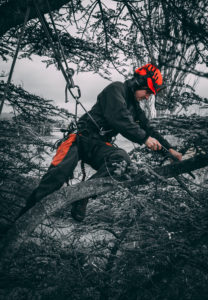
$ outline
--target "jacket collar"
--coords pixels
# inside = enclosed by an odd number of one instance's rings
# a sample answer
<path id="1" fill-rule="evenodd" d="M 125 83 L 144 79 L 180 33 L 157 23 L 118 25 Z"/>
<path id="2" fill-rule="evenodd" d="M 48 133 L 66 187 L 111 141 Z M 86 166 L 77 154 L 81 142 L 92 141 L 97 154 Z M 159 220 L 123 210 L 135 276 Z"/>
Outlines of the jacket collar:
<path id="1" fill-rule="evenodd" d="M 132 80 L 131 79 L 124 81 L 124 86 L 125 94 L 127 102 L 133 104 L 133 105 L 135 108 L 136 109 L 140 109 L 141 111 L 141 108 L 139 102 L 135 100 L 132 84 Z"/>
<path id="2" fill-rule="evenodd" d="M 134 93 L 132 87 L 131 79 L 127 80 L 124 82 L 125 95 L 127 100 L 131 102 L 135 102 L 134 95 Z"/>

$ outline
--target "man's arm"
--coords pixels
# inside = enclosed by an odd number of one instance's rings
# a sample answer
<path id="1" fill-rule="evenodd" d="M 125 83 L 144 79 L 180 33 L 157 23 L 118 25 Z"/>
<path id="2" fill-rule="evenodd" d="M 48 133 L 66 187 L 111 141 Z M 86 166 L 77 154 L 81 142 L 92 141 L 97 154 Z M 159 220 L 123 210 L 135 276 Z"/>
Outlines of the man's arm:
<path id="1" fill-rule="evenodd" d="M 144 112 L 140 107 L 138 103 L 137 110 L 138 108 L 138 117 L 140 120 L 142 128 L 146 131 L 149 136 L 150 137 L 146 140 L 145 145 L 152 150 L 157 151 L 157 150 L 161 150 L 162 148 L 163 147 L 168 150 L 171 154 L 179 160 L 182 160 L 182 154 L 173 149 L 169 142 L 153 127 L 151 126 L 149 121 Z"/>
<path id="2" fill-rule="evenodd" d="M 136 143 L 143 144 L 147 140 L 148 136 L 145 130 L 138 124 L 134 121 L 133 117 L 128 109 L 126 104 L 124 91 L 123 84 L 118 82 L 112 84 L 108 87 L 99 95 L 98 100 L 102 110 L 103 115 L 107 122 L 114 130 L 118 132 L 126 138 L 131 141 Z"/>

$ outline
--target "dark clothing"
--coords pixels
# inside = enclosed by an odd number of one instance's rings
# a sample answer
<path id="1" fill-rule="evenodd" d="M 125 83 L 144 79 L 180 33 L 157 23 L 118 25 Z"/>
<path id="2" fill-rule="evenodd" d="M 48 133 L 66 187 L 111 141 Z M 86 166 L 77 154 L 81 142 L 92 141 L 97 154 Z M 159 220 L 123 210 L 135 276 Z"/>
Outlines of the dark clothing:
<path id="1" fill-rule="evenodd" d="M 171 148 L 170 144 L 150 125 L 149 121 L 146 117 L 144 112 L 141 108 L 138 102 L 134 99 L 134 95 L 131 89 L 131 80 L 128 80 L 123 83 L 121 82 L 115 82 L 107 86 L 98 96 L 96 104 L 92 108 L 89 112 L 93 119 L 98 123 L 99 127 L 104 129 L 104 131 L 111 131 L 103 137 L 105 141 L 111 141 L 111 138 L 115 136 L 119 133 L 129 140 L 135 143 L 142 144 L 146 141 L 149 136 L 156 138 L 158 141 L 168 149 Z M 91 133 L 98 134 L 98 130 L 91 120 L 87 114 L 84 114 L 79 120 L 80 127 L 88 128 Z"/>
<path id="2" fill-rule="evenodd" d="M 113 163 L 116 162 L 126 161 L 128 166 L 130 163 L 130 159 L 127 153 L 122 149 L 113 146 L 108 143 L 115 136 L 120 133 L 130 141 L 141 144 L 145 142 L 149 136 L 155 137 L 160 142 L 169 149 L 170 145 L 160 134 L 151 127 L 148 120 L 136 100 L 130 86 L 130 80 L 123 83 L 119 82 L 113 83 L 107 86 L 98 96 L 96 104 L 92 108 L 90 113 L 94 120 L 98 123 L 99 127 L 109 132 L 103 136 L 99 136 L 99 130 L 86 113 L 79 120 L 78 124 L 79 132 L 76 134 L 72 134 L 60 145 L 48 171 L 41 180 L 39 186 L 35 189 L 30 197 L 27 201 L 27 208 L 32 206 L 44 197 L 59 189 L 68 179 L 73 177 L 73 172 L 79 160 L 82 160 L 98 172 L 90 178 L 103 177 L 113 175 L 114 167 Z"/>
<path id="3" fill-rule="evenodd" d="M 118 163 L 122 161 L 126 161 L 128 166 L 131 162 L 129 157 L 125 150 L 114 146 L 110 144 L 89 136 L 75 134 L 71 134 L 66 141 L 67 142 L 69 141 L 68 145 L 64 148 L 63 142 L 59 147 L 50 167 L 47 172 L 42 178 L 37 188 L 33 192 L 27 201 L 27 206 L 25 211 L 24 208 L 20 215 L 21 215 L 36 203 L 46 196 L 61 188 L 62 185 L 70 179 L 68 178 L 73 178 L 73 172 L 79 160 L 83 160 L 84 162 L 88 164 L 97 171 L 90 179 L 102 177 L 109 176 L 113 175 L 113 171 L 117 168 L 112 163 Z M 59 161 L 60 153 L 65 151 L 66 150 L 66 154 L 60 162 L 56 164 Z"/>

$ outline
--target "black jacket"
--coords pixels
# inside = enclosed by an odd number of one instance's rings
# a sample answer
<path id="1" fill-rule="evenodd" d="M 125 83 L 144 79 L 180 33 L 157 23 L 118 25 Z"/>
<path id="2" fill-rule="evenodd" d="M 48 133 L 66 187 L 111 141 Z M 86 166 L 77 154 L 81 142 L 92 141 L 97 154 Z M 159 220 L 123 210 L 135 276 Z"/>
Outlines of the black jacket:
<path id="1" fill-rule="evenodd" d="M 135 143 L 143 144 L 149 136 L 156 138 L 162 145 L 164 145 L 168 150 L 171 146 L 150 124 L 139 104 L 135 99 L 133 92 L 131 88 L 131 80 L 128 80 L 123 83 L 121 82 L 114 82 L 109 85 L 98 95 L 96 104 L 92 108 L 89 112 L 90 114 L 99 126 L 101 128 L 106 131 L 110 131 L 104 136 L 104 140 L 109 141 L 115 136 L 119 133 L 126 138 L 131 141 Z M 86 128 L 92 133 L 98 134 L 98 129 L 93 123 L 89 116 L 85 113 L 79 120 L 79 127 Z"/>

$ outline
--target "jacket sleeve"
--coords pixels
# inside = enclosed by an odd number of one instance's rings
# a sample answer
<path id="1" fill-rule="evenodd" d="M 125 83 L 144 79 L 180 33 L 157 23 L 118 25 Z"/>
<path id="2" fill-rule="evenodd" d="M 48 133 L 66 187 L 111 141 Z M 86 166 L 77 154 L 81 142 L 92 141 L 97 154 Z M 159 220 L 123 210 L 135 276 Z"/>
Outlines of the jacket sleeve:
<path id="1" fill-rule="evenodd" d="M 152 126 L 151 126 L 149 121 L 144 112 L 140 107 L 138 104 L 138 115 L 139 123 L 141 124 L 140 126 L 146 131 L 147 135 L 152 137 L 156 139 L 167 149 L 173 148 L 167 140 Z"/>
<path id="2" fill-rule="evenodd" d="M 115 130 L 129 140 L 136 143 L 142 144 L 147 140 L 148 136 L 145 130 L 140 127 L 134 120 L 133 117 L 128 109 L 126 104 L 124 91 L 122 83 L 117 82 L 111 85 L 104 90 L 99 96 L 99 100 L 104 117 L 111 128 Z"/>

